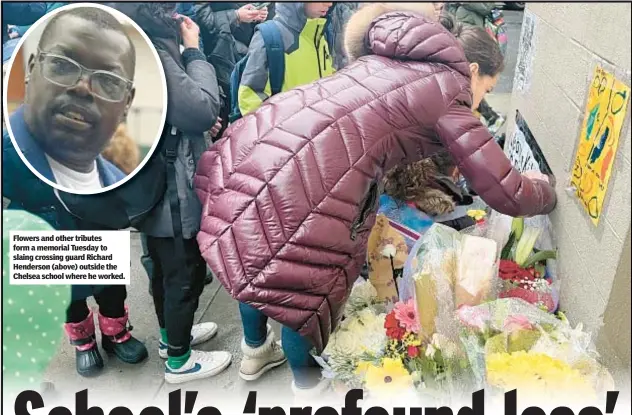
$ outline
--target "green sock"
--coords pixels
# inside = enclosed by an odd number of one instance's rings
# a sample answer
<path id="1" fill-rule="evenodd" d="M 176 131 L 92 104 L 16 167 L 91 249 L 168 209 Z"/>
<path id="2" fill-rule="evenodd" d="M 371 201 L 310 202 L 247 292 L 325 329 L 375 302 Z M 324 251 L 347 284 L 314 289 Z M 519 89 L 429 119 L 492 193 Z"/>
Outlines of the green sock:
<path id="1" fill-rule="evenodd" d="M 191 350 L 189 349 L 184 355 L 176 357 L 173 357 L 169 356 L 168 359 L 168 366 L 173 369 L 178 369 L 182 367 L 187 361 L 189 358 L 191 354 Z"/>
<path id="2" fill-rule="evenodd" d="M 165 344 L 168 344 L 167 336 L 167 332 L 166 328 L 160 328 L 161 341 Z"/>

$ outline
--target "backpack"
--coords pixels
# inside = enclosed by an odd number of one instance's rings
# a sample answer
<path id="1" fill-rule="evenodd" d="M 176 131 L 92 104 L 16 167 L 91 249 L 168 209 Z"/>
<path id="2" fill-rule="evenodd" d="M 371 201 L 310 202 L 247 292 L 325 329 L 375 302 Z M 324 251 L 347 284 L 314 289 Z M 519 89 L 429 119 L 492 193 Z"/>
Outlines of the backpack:
<path id="1" fill-rule="evenodd" d="M 502 55 L 506 56 L 507 45 L 508 39 L 504 19 L 503 12 L 495 8 L 486 19 L 485 17 L 485 29 L 497 42 L 500 48 Z"/>
<path id="2" fill-rule="evenodd" d="M 272 95 L 278 94 L 282 89 L 285 72 L 285 53 L 282 36 L 277 24 L 273 21 L 267 21 L 260 24 L 255 28 L 261 33 L 265 45 L 268 67 L 268 72 Z M 241 81 L 247 62 L 249 56 L 247 55 L 235 65 L 230 78 L 230 109 L 229 122 L 231 123 L 241 118 L 242 116 L 239 106 L 238 92 Z"/>

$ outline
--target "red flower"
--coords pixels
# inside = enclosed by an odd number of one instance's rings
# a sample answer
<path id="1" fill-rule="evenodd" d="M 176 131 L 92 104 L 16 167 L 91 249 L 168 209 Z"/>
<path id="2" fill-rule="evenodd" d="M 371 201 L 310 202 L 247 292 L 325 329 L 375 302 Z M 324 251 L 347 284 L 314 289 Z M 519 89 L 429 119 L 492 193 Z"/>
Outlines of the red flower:
<path id="1" fill-rule="evenodd" d="M 411 358 L 415 358 L 419 356 L 419 348 L 414 346 L 408 346 L 407 351 L 409 357 Z"/>
<path id="2" fill-rule="evenodd" d="M 526 280 L 531 281 L 536 279 L 535 270 L 533 267 L 528 269 L 524 269 L 520 267 L 514 262 L 510 260 L 500 260 L 499 265 L 499 278 L 506 281 L 511 281 L 520 283 L 522 280 Z"/>
<path id="3" fill-rule="evenodd" d="M 401 340 L 407 331 L 401 327 L 398 322 L 394 312 L 390 312 L 386 317 L 384 326 L 386 330 L 386 333 L 389 338 L 397 340 Z"/>

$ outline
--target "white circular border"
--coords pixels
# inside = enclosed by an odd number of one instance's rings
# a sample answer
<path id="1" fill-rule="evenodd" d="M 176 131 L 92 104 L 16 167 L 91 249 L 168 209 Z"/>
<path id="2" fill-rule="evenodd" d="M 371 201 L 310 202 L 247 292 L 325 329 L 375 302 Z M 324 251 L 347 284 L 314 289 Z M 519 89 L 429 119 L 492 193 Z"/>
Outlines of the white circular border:
<path id="1" fill-rule="evenodd" d="M 106 11 L 122 20 L 129 22 L 140 34 L 149 46 L 158 65 L 163 92 L 163 107 L 159 125 L 163 126 L 159 130 L 152 146 L 149 151 L 139 165 L 129 174 L 123 179 L 109 186 L 96 191 L 79 191 L 64 188 L 58 184 L 49 180 L 45 177 L 32 166 L 25 157 L 16 142 L 11 126 L 8 111 L 5 111 L 3 115 L 8 134 L 18 154 L 26 166 L 41 180 L 56 189 L 70 194 L 87 195 L 94 195 L 103 193 L 114 189 L 124 184 L 131 179 L 144 167 L 155 151 L 160 141 L 166 120 L 167 111 L 168 95 L 164 68 L 155 47 L 144 31 L 129 17 L 123 13 L 108 6 L 94 3 L 75 3 L 63 6 L 48 13 L 35 22 L 20 39 L 14 50 L 8 63 L 3 86 L 2 102 L 4 110 L 7 110 L 8 102 L 7 92 L 10 73 L 18 52 L 29 34 L 38 26 L 46 23 L 56 14 L 63 11 L 83 7 L 93 7 Z"/>

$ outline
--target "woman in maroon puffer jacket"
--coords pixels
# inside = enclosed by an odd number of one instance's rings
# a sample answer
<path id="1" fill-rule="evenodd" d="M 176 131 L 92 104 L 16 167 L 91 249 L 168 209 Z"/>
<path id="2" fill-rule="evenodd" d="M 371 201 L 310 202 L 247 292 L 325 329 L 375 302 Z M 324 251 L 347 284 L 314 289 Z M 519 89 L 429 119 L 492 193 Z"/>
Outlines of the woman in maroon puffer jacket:
<path id="1" fill-rule="evenodd" d="M 367 239 L 375 219 L 380 182 L 385 172 L 399 163 L 413 162 L 446 147 L 472 188 L 495 210 L 513 216 L 526 216 L 550 213 L 556 202 L 554 190 L 547 182 L 523 177 L 512 166 L 496 142 L 471 111 L 493 86 L 502 66 L 502 56 L 494 40 L 481 29 L 457 30 L 457 38 L 440 24 L 414 13 L 388 10 L 390 5 L 376 4 L 363 7 L 350 19 L 344 37 L 351 64 L 332 76 L 272 97 L 256 112 L 241 119 L 228 129 L 224 137 L 201 157 L 194 185 L 204 207 L 198 240 L 203 257 L 233 297 L 239 301 L 245 330 L 244 359 L 240 373 L 244 379 L 253 379 L 284 361 L 271 333 L 266 331 L 266 316 L 284 325 L 283 346 L 295 375 L 296 386 L 309 388 L 319 381 L 301 380 L 297 350 L 301 349 L 304 362 L 312 345 L 320 353 L 341 317 L 342 309 L 366 257 Z"/>

